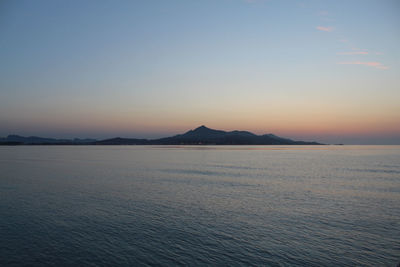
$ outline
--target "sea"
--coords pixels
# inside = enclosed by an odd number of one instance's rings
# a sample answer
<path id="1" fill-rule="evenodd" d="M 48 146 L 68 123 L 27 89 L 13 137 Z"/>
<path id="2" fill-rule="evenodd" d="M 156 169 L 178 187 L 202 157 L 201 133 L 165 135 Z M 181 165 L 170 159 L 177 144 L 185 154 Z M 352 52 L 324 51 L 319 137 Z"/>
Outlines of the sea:
<path id="1" fill-rule="evenodd" d="M 400 146 L 2 146 L 0 150 L 0 266 L 274 266 L 397 266 L 400 261 Z"/>

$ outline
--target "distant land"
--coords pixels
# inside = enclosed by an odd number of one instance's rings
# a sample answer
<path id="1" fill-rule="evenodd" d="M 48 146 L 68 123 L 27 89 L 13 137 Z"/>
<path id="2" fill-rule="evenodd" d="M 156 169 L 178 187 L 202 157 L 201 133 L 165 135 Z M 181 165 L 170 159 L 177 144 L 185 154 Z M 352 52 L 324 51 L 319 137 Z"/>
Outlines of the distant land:
<path id="1" fill-rule="evenodd" d="M 25 137 L 17 135 L 8 135 L 8 136 L 4 138 L 0 138 L 0 145 L 53 145 L 51 144 L 58 145 L 67 145 L 92 144 L 94 143 L 98 140 L 94 139 L 77 139 L 79 138 L 71 139 L 62 139 L 46 138 L 33 136 L 27 137 Z"/>
<path id="2" fill-rule="evenodd" d="M 297 141 L 281 137 L 271 134 L 259 135 L 246 131 L 226 131 L 211 129 L 205 126 L 201 126 L 183 134 L 157 139 L 146 139 L 124 138 L 118 137 L 104 140 L 86 139 L 60 139 L 36 137 L 34 136 L 28 137 L 24 137 L 16 135 L 10 135 L 4 138 L 0 138 L 0 145 L 324 145 L 316 142 Z"/>

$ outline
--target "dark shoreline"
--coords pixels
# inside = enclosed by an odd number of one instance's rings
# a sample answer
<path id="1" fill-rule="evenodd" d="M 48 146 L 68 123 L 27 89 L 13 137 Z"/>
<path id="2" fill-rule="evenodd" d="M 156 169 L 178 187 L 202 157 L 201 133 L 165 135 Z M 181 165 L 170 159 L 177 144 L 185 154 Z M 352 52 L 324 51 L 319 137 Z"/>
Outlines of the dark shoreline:
<path id="1" fill-rule="evenodd" d="M 80 143 L 76 144 L 56 143 L 31 144 L 21 143 L 16 144 L 14 143 L 0 142 L 0 146 L 8 147 L 15 146 L 158 146 L 162 147 L 175 146 L 194 146 L 198 147 L 207 146 L 213 146 L 217 147 L 222 146 L 238 146 L 236 147 L 245 146 L 272 146 L 270 147 L 277 146 L 400 146 L 400 144 L 325 144 L 321 143 L 315 144 L 268 144 L 270 145 L 262 144 L 88 144 Z"/>
<path id="2" fill-rule="evenodd" d="M 317 142 L 297 141 L 277 136 L 273 134 L 256 135 L 256 134 L 246 131 L 226 131 L 211 129 L 204 126 L 201 126 L 193 130 L 190 130 L 183 134 L 179 134 L 174 136 L 154 139 L 123 138 L 119 137 L 101 140 L 89 139 L 62 139 L 35 137 L 35 136 L 26 137 L 15 135 L 10 135 L 5 138 L 0 138 L 0 145 L 7 145 L 11 146 L 20 145 L 325 145 Z"/>

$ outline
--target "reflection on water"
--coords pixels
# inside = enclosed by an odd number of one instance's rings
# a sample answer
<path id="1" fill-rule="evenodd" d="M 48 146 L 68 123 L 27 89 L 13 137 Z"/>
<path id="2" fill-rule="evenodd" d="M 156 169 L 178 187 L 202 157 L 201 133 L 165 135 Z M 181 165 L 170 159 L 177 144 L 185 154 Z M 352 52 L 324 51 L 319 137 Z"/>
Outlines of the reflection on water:
<path id="1" fill-rule="evenodd" d="M 400 146 L 151 146 L 22 146 L 18 147 L 0 147 L 0 252 L 0 265 L 121 265 L 150 264 L 175 265 L 179 264 L 238 265 L 294 265 L 313 266 L 330 265 L 395 266 L 400 260 Z"/>

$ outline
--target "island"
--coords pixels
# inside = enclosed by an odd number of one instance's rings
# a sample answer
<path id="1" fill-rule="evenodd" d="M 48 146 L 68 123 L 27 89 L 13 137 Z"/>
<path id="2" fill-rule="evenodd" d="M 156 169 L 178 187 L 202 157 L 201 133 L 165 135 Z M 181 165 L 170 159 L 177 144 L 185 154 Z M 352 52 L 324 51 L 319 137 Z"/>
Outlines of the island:
<path id="1" fill-rule="evenodd" d="M 154 139 L 123 138 L 119 137 L 101 140 L 89 139 L 59 139 L 36 137 L 24 137 L 17 135 L 10 135 L 4 138 L 0 138 L 0 145 L 323 145 L 323 144 L 316 142 L 297 141 L 277 136 L 273 134 L 256 135 L 256 134 L 246 131 L 227 131 L 211 129 L 203 125 L 185 133 L 169 137 Z"/>

